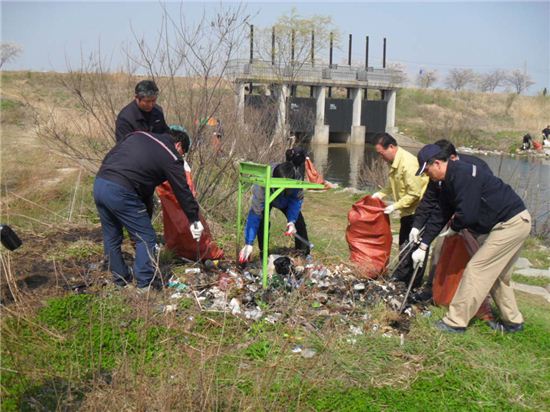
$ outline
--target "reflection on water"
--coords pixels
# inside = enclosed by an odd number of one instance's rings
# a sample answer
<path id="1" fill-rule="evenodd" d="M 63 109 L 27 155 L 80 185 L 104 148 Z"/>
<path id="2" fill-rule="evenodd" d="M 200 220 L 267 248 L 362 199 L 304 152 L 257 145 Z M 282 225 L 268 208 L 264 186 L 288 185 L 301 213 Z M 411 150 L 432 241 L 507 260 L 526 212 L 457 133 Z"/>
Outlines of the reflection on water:
<path id="1" fill-rule="evenodd" d="M 537 224 L 543 224 L 550 220 L 550 159 L 537 157 L 515 156 L 477 155 L 487 162 L 495 174 L 512 186 L 517 193 L 522 197 Z M 378 156 L 372 146 L 368 145 L 364 147 L 339 144 L 335 145 L 311 145 L 309 149 L 315 165 L 327 180 L 345 187 L 353 187 L 361 189 L 374 189 L 368 187 L 364 187 L 360 175 L 365 162 L 371 166 Z M 419 149 L 411 148 L 404 148 L 415 155 Z"/>

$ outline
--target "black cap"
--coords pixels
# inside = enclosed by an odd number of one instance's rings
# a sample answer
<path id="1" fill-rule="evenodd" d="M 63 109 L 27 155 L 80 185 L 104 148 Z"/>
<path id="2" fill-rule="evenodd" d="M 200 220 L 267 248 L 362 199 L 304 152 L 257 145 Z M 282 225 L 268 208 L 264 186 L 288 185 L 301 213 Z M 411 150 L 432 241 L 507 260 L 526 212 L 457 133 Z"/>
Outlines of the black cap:
<path id="1" fill-rule="evenodd" d="M 428 163 L 432 158 L 439 154 L 442 150 L 438 145 L 432 144 L 428 144 L 423 147 L 419 152 L 417 156 L 418 161 L 419 165 L 419 168 L 416 173 L 416 176 L 423 174 Z"/>

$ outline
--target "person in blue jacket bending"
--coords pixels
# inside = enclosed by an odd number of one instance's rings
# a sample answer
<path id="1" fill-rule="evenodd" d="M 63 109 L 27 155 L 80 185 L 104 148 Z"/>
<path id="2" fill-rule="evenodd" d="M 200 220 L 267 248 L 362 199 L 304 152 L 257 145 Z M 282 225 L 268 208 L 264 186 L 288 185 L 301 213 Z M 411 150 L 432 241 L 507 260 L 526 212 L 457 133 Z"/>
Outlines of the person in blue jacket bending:
<path id="1" fill-rule="evenodd" d="M 264 223 L 263 219 L 265 200 L 265 188 L 254 184 L 252 191 L 252 204 L 247 219 L 244 236 L 245 238 L 245 245 L 241 250 L 239 254 L 239 262 L 244 263 L 249 260 L 252 252 L 254 239 L 258 237 L 258 245 L 261 252 L 263 249 L 263 231 Z M 285 235 L 290 236 L 297 234 L 306 240 L 308 239 L 306 224 L 301 211 L 303 200 L 303 190 L 299 189 L 286 189 L 269 205 L 282 211 L 287 218 L 287 223 Z M 296 167 L 290 160 L 276 165 L 273 169 L 272 176 L 281 178 L 300 179 L 302 178 Z M 301 241 L 295 238 L 295 248 L 307 255 L 310 253 L 309 247 Z"/>

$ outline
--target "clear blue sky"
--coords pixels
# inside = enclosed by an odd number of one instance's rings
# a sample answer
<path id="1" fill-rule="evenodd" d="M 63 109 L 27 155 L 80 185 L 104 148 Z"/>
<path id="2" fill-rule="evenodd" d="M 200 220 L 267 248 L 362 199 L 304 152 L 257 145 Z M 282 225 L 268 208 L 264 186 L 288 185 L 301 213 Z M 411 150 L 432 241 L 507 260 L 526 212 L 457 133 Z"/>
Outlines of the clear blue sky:
<path id="1" fill-rule="evenodd" d="M 354 40 L 353 61 L 364 62 L 364 36 L 370 35 L 370 65 L 381 66 L 383 37 L 388 39 L 388 61 L 403 63 L 412 78 L 419 69 L 437 69 L 443 76 L 449 68 L 462 67 L 482 72 L 498 68 L 508 70 L 525 68 L 536 83 L 529 91 L 532 95 L 546 87 L 550 89 L 550 1 L 544 1 L 498 2 L 412 2 L 368 2 L 342 3 L 321 1 L 279 2 L 246 2 L 246 11 L 254 16 L 253 23 L 260 27 L 269 27 L 280 16 L 295 7 L 300 15 L 307 17 L 317 14 L 331 16 L 343 37 L 342 49 L 335 52 L 334 61 L 340 62 L 347 57 L 347 35 L 351 33 Z M 78 65 L 81 51 L 87 53 L 96 50 L 100 43 L 103 53 L 110 55 L 115 66 L 122 60 L 122 44 L 132 42 L 131 26 L 140 35 L 149 33 L 152 39 L 160 24 L 161 8 L 157 1 L 139 1 L 100 2 L 84 1 L 59 2 L 43 1 L 35 2 L 2 0 L 2 41 L 19 43 L 25 51 L 15 62 L 5 66 L 7 70 L 27 69 L 65 71 L 67 58 L 73 65 Z M 183 8 L 186 18 L 192 20 L 219 6 L 219 2 L 185 2 Z M 170 1 L 169 8 L 175 13 L 179 12 L 179 2 Z"/>

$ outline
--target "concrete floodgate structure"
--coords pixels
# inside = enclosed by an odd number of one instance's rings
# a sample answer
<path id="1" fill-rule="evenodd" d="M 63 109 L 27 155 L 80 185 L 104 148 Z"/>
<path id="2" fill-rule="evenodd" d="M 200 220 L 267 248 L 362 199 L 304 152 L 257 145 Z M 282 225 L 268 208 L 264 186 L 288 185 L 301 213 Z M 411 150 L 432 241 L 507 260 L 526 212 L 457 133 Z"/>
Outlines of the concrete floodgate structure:
<path id="1" fill-rule="evenodd" d="M 239 121 L 244 124 L 245 120 L 245 111 L 251 108 L 269 108 L 270 117 L 266 121 L 270 130 L 274 130 L 274 134 L 283 134 L 289 132 L 298 136 L 311 136 L 311 143 L 316 144 L 343 143 L 354 145 L 363 145 L 371 140 L 375 134 L 383 132 L 396 133 L 395 120 L 396 92 L 401 86 L 403 73 L 398 70 L 386 68 L 386 42 L 384 38 L 383 68 L 368 67 L 368 36 L 365 66 L 351 66 L 351 36 L 350 34 L 348 65 L 332 64 L 332 40 L 330 52 L 330 61 L 328 65 L 316 63 L 312 55 L 311 60 L 307 62 L 294 62 L 294 52 L 290 61 L 285 63 L 276 63 L 275 54 L 270 61 L 254 59 L 251 41 L 250 59 L 229 61 L 225 73 L 236 85 L 236 95 Z M 332 88 L 347 89 L 347 98 L 332 98 Z M 311 97 L 297 97 L 297 87 L 309 87 Z M 378 90 L 381 98 L 377 100 L 367 100 L 367 90 Z M 257 95 L 252 92 L 262 89 L 262 93 Z M 251 29 L 251 40 L 254 35 Z"/>

